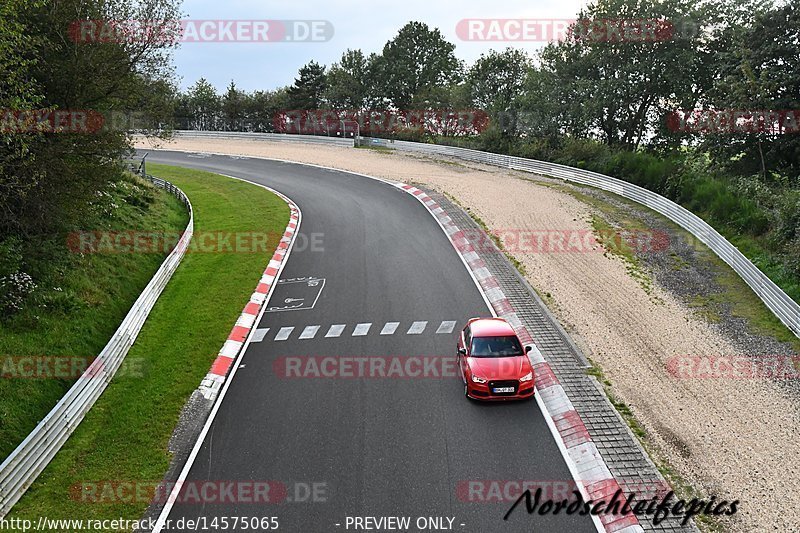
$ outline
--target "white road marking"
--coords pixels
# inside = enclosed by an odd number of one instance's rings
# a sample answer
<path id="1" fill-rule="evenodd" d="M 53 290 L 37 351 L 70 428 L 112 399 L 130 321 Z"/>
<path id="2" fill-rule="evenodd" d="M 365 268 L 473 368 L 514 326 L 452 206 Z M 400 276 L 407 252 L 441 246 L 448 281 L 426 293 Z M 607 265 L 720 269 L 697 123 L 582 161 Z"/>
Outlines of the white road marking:
<path id="1" fill-rule="evenodd" d="M 313 339 L 317 333 L 320 328 L 319 324 L 312 326 L 307 326 L 303 331 L 299 337 L 299 339 Z"/>
<path id="2" fill-rule="evenodd" d="M 279 331 L 274 340 L 277 341 L 284 341 L 288 339 L 294 329 L 294 327 L 282 327 Z"/>
<path id="3" fill-rule="evenodd" d="M 440 334 L 447 334 L 452 333 L 455 327 L 456 323 L 455 321 L 443 321 L 435 333 Z"/>
<path id="4" fill-rule="evenodd" d="M 407 334 L 411 335 L 415 335 L 423 333 L 427 325 L 427 321 L 415 321 L 411 326 L 407 332 Z"/>
<path id="5" fill-rule="evenodd" d="M 338 324 L 336 325 L 332 325 L 328 331 L 325 336 L 326 338 L 337 337 L 341 335 L 344 330 L 346 326 L 342 324 Z"/>
<path id="6" fill-rule="evenodd" d="M 251 339 L 251 342 L 262 342 L 268 332 L 270 328 L 261 328 L 255 330 Z"/>
<path id="7" fill-rule="evenodd" d="M 352 336 L 363 336 L 367 335 L 371 327 L 372 323 L 360 323 L 356 325 L 356 326 L 353 332 Z"/>
<path id="8" fill-rule="evenodd" d="M 394 334 L 397 329 L 399 325 L 399 322 L 387 322 L 383 328 L 380 333 L 380 335 L 390 335 Z"/>
<path id="9" fill-rule="evenodd" d="M 305 326 L 299 336 L 300 340 L 315 339 L 322 326 L 317 325 Z M 406 335 L 419 335 L 424 333 L 429 321 L 414 321 L 406 333 Z M 332 324 L 328 330 L 324 338 L 334 338 L 341 337 L 347 326 L 346 324 Z M 357 323 L 354 328 L 352 336 L 367 336 L 371 329 L 372 323 Z M 395 335 L 401 322 L 386 322 L 378 335 Z M 442 321 L 435 333 L 440 334 L 448 334 L 453 332 L 457 321 Z M 273 340 L 277 341 L 286 341 L 290 336 L 296 327 L 281 327 Z M 251 342 L 262 342 L 271 328 L 261 328 L 255 330 Z"/>

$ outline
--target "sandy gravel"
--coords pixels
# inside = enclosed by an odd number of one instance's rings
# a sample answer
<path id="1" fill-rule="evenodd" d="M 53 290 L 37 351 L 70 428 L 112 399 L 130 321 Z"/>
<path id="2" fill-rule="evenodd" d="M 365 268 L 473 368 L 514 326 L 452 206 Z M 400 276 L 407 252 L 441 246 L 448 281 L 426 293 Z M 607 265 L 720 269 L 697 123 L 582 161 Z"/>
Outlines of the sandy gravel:
<path id="1" fill-rule="evenodd" d="M 679 379 L 668 374 L 665 366 L 671 357 L 685 355 L 714 356 L 738 354 L 732 344 L 723 339 L 669 293 L 654 285 L 651 295 L 629 275 L 622 260 L 596 251 L 588 253 L 531 253 L 523 250 L 512 253 L 525 265 L 530 283 L 542 293 L 550 293 L 555 312 L 566 328 L 574 334 L 589 357 L 602 368 L 618 398 L 628 404 L 654 444 L 657 454 L 694 486 L 720 500 L 741 500 L 739 514 L 722 522 L 732 531 L 800 531 L 800 508 L 795 499 L 800 490 L 798 404 L 768 381 L 745 379 Z M 500 169 L 431 161 L 408 155 L 330 147 L 248 141 L 200 140 L 184 139 L 163 148 L 269 157 L 319 164 L 399 180 L 420 182 L 451 195 L 494 229 L 572 229 L 590 231 L 591 208 L 565 193 L 517 178 L 516 174 Z"/>

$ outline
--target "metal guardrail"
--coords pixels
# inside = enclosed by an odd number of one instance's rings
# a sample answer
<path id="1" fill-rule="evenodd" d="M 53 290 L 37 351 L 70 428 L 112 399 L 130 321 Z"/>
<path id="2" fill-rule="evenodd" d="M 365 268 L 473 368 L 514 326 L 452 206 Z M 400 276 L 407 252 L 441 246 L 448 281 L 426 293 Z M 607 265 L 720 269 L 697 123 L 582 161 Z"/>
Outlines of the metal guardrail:
<path id="1" fill-rule="evenodd" d="M 400 150 L 454 157 L 481 163 L 550 176 L 567 181 L 590 186 L 614 193 L 648 207 L 678 224 L 706 245 L 735 271 L 746 282 L 765 304 L 796 336 L 800 337 L 800 306 L 762 272 L 733 245 L 706 222 L 683 207 L 660 195 L 649 190 L 622 180 L 590 171 L 552 163 L 456 147 L 401 141 L 390 141 L 386 146 Z"/>
<path id="2" fill-rule="evenodd" d="M 189 221 L 182 236 L 136 301 L 110 340 L 93 362 L 51 411 L 44 417 L 27 437 L 0 465 L 0 519 L 6 515 L 54 457 L 105 389 L 120 366 L 141 329 L 149 313 L 186 252 L 193 233 L 194 226 L 192 206 L 188 198 L 179 188 L 164 180 L 150 176 L 144 176 L 153 184 L 168 191 L 182 201 L 189 211 Z"/>
<path id="3" fill-rule="evenodd" d="M 332 136 L 294 135 L 270 133 L 235 132 L 213 131 L 195 131 L 184 130 L 175 132 L 175 137 L 192 138 L 227 138 L 236 139 L 259 140 L 281 142 L 295 142 L 315 144 L 331 144 L 352 147 L 354 142 L 353 138 L 346 138 Z"/>
<path id="4" fill-rule="evenodd" d="M 480 163 L 550 176 L 567 181 L 590 186 L 614 193 L 648 207 L 678 224 L 701 241 L 732 268 L 752 289 L 765 304 L 796 336 L 800 337 L 800 306 L 762 272 L 733 245 L 702 219 L 674 202 L 656 193 L 625 181 L 598 173 L 557 164 L 463 148 L 414 142 L 358 137 L 356 144 L 378 145 L 405 151 L 453 157 Z M 281 134 L 263 134 L 220 132 L 180 132 L 180 136 L 188 137 L 229 138 L 260 138 L 285 142 L 306 142 L 329 143 L 352 146 L 350 139 Z"/>

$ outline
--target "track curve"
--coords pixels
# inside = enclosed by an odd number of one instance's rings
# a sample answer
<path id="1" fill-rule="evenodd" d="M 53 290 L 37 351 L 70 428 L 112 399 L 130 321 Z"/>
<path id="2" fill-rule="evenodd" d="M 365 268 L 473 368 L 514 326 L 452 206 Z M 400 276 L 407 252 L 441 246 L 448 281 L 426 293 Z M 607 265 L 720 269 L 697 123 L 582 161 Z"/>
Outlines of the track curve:
<path id="1" fill-rule="evenodd" d="M 529 481 L 563 487 L 573 480 L 536 402 L 484 405 L 464 400 L 460 379 L 285 379 L 275 362 L 287 356 L 413 356 L 454 358 L 457 329 L 470 317 L 489 314 L 486 303 L 441 229 L 421 204 L 391 185 L 346 172 L 262 159 L 150 150 L 148 161 L 211 171 L 270 186 L 292 198 L 302 211 L 301 244 L 292 251 L 269 305 L 285 304 L 286 309 L 265 313 L 256 328 L 269 329 L 261 342 L 251 342 L 189 473 L 188 482 L 271 481 L 287 490 L 287 500 L 274 506 L 240 502 L 208 505 L 177 503 L 170 511 L 169 519 L 208 517 L 277 516 L 281 531 L 346 531 L 347 516 L 409 516 L 413 525 L 417 517 L 453 517 L 452 531 L 597 531 L 589 517 L 558 515 L 527 515 L 521 507 L 507 522 L 502 519 L 511 504 L 466 501 L 464 490 L 470 480 Z M 324 494 L 323 502 L 298 501 L 314 482 Z M 323 289 L 311 288 L 291 280 L 324 279 Z M 457 324 L 452 333 L 436 333 L 451 321 Z M 339 336 L 330 336 L 338 325 L 345 325 Z"/>

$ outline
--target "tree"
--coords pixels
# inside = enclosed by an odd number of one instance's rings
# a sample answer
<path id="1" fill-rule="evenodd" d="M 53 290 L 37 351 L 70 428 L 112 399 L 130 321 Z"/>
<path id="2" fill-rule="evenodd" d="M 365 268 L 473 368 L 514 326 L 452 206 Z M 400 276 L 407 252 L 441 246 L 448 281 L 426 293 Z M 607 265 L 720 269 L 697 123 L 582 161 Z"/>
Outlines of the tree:
<path id="1" fill-rule="evenodd" d="M 326 68 L 313 60 L 299 69 L 299 76 L 288 90 L 289 104 L 292 109 L 301 110 L 312 110 L 319 109 L 322 105 L 324 101 L 324 96 L 327 86 Z"/>
<path id="2" fill-rule="evenodd" d="M 726 53 L 720 56 L 716 82 L 703 101 L 708 107 L 719 109 L 733 109 L 743 111 L 768 111 L 797 110 L 800 97 L 800 0 L 791 0 L 787 3 L 779 6 L 757 3 L 747 10 L 747 23 L 727 25 L 720 33 L 719 39 L 731 44 Z M 796 181 L 800 176 L 800 141 L 795 128 L 793 135 L 781 127 L 790 122 L 785 118 L 771 124 L 763 123 L 765 131 L 705 136 L 701 148 L 711 152 L 718 164 L 739 174 L 761 174 L 763 179 L 769 179 L 770 171 L 790 176 Z"/>
<path id="3" fill-rule="evenodd" d="M 229 131 L 244 131 L 244 127 L 245 111 L 244 112 L 246 94 L 238 89 L 232 79 L 226 91 L 222 98 L 221 105 L 223 129 Z"/>
<path id="4" fill-rule="evenodd" d="M 423 92 L 457 83 L 462 77 L 462 65 L 454 55 L 455 45 L 445 40 L 438 29 L 431 30 L 426 24 L 419 22 L 410 22 L 401 29 L 395 38 L 385 44 L 382 54 L 375 65 L 377 81 L 376 85 L 395 107 L 408 110 L 416 96 Z"/>
<path id="5" fill-rule="evenodd" d="M 368 107 L 375 101 L 374 80 L 374 65 L 378 58 L 374 53 L 367 58 L 361 50 L 352 50 L 348 49 L 342 56 L 339 62 L 332 64 L 328 72 L 325 98 L 326 102 L 334 109 L 362 110 Z"/>
<path id="6" fill-rule="evenodd" d="M 523 96 L 526 77 L 532 65 L 530 57 L 524 51 L 508 48 L 502 52 L 491 51 L 487 54 L 483 54 L 469 70 L 466 79 L 466 85 L 475 106 L 488 112 L 492 115 L 502 131 L 514 132 L 515 106 L 518 99 Z"/>
<path id="7" fill-rule="evenodd" d="M 127 128 L 117 127 L 129 123 L 125 119 L 135 112 L 151 112 L 142 105 L 159 105 L 148 91 L 171 79 L 170 42 L 153 35 L 103 43 L 80 42 L 71 31 L 77 21 L 118 20 L 147 20 L 158 26 L 167 26 L 179 17 L 176 2 L 171 0 L 97 2 L 37 0 L 33 1 L 9 0 L 0 7 L 0 107 L 18 112 L 26 110 L 80 110 L 105 119 L 105 127 L 84 133 L 39 133 L 27 130 L 0 134 L 0 240 L 10 234 L 32 237 L 66 230 L 84 216 L 89 199 L 119 173 L 119 162 L 128 150 Z"/>
<path id="8" fill-rule="evenodd" d="M 633 150 L 664 120 L 664 116 L 679 102 L 686 101 L 697 81 L 698 63 L 701 59 L 705 36 L 701 30 L 708 24 L 707 12 L 702 4 L 697 6 L 691 0 L 597 0 L 580 13 L 567 40 L 547 45 L 540 54 L 540 75 L 553 78 L 542 86 L 555 91 L 544 98 L 559 102 L 558 116 L 564 130 L 573 134 L 596 136 L 607 144 Z M 590 34 L 583 29 L 605 21 L 663 21 L 654 34 L 638 33 L 633 38 L 615 39 L 610 24 L 605 39 L 601 33 Z M 683 35 L 670 33 L 670 24 L 678 26 L 687 18 L 698 22 L 700 31 Z M 534 110 L 538 102 L 528 101 L 529 110 Z"/>
<path id="9" fill-rule="evenodd" d="M 217 130 L 219 123 L 219 117 L 221 109 L 221 100 L 214 87 L 204 78 L 200 78 L 193 86 L 189 88 L 187 95 L 188 124 L 191 129 L 206 130 Z"/>
<path id="10" fill-rule="evenodd" d="M 497 112 L 504 112 L 510 110 L 515 100 L 523 93 L 525 78 L 531 66 L 531 59 L 525 52 L 517 49 L 508 48 L 502 52 L 491 51 L 487 54 L 482 54 L 469 70 L 466 79 L 467 85 L 470 91 L 473 102 L 479 107 L 488 111 Z"/>
<path id="11" fill-rule="evenodd" d="M 145 130 L 154 123 L 146 117 L 161 117 L 170 104 L 172 73 L 170 59 L 172 44 L 169 39 L 171 22 L 179 18 L 176 0 L 115 0 L 111 2 L 87 2 L 83 0 L 4 0 L 0 5 L 0 107 L 3 121 L 0 125 L 0 277 L 13 274 L 15 279 L 25 279 L 28 288 L 51 275 L 57 261 L 69 256 L 63 253 L 64 234 L 84 223 L 91 223 L 92 201 L 121 175 L 123 159 L 129 154 L 128 131 L 137 119 Z M 73 28 L 100 20 L 148 20 L 156 27 L 166 27 L 165 31 L 105 42 L 86 42 Z M 8 301 L 9 287 L 2 282 L 0 301 Z M 50 119 L 42 122 L 33 117 Z"/>
<path id="12" fill-rule="evenodd" d="M 248 121 L 254 131 L 261 132 L 274 132 L 276 116 L 281 112 L 289 108 L 289 102 L 288 89 L 284 87 L 273 91 L 256 91 L 245 101 L 245 108 Z"/>

